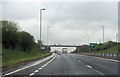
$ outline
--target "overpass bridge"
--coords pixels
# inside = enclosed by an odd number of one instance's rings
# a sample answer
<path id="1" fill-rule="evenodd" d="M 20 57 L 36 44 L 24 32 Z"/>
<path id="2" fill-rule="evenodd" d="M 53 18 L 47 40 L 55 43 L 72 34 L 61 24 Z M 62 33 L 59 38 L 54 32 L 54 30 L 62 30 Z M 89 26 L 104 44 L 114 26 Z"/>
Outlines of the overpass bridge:
<path id="1" fill-rule="evenodd" d="M 78 45 L 46 45 L 44 46 L 56 47 L 76 47 L 77 52 L 81 49 L 79 48 L 83 46 Z"/>

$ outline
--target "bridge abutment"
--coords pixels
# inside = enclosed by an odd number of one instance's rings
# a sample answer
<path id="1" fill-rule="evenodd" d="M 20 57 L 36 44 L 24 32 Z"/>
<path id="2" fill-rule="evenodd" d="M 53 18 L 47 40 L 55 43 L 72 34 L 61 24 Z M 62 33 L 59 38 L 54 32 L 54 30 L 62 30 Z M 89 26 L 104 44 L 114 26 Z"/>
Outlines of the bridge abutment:
<path id="1" fill-rule="evenodd" d="M 76 52 L 79 53 L 80 49 L 80 46 L 77 46 L 76 48 Z"/>

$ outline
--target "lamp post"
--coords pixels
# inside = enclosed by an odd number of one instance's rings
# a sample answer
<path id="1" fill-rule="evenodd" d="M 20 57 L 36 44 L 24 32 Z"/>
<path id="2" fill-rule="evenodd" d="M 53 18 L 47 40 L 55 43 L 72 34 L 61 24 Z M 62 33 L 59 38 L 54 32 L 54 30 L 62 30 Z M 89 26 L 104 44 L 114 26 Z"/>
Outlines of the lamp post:
<path id="1" fill-rule="evenodd" d="M 51 35 L 53 34 L 50 33 L 49 41 L 49 45 L 51 45 Z"/>
<path id="2" fill-rule="evenodd" d="M 118 42 L 118 33 L 116 33 L 116 42 Z"/>
<path id="3" fill-rule="evenodd" d="M 103 27 L 103 45 L 104 43 L 104 26 L 100 26 Z"/>
<path id="4" fill-rule="evenodd" d="M 43 8 L 44 9 L 40 9 L 40 47 L 42 42 L 41 38 L 42 34 L 41 36 L 42 30 L 42 10 L 46 10 Z"/>
<path id="5" fill-rule="evenodd" d="M 48 46 L 49 38 L 49 32 L 50 26 L 48 26 L 47 29 L 47 44 Z"/>

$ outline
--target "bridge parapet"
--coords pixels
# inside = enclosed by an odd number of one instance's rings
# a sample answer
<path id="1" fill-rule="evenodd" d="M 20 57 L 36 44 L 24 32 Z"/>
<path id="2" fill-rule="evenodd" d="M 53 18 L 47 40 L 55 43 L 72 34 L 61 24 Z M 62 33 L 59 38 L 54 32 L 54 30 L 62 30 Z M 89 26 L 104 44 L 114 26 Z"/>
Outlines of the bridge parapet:
<path id="1" fill-rule="evenodd" d="M 80 47 L 77 45 L 47 45 L 45 46 L 56 47 Z"/>

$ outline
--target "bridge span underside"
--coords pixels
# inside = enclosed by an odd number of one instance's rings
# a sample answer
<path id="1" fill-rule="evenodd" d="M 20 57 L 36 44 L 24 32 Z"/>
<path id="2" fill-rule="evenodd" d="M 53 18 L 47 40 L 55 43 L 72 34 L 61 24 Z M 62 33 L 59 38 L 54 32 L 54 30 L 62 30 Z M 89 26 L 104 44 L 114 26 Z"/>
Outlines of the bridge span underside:
<path id="1" fill-rule="evenodd" d="M 47 45 L 45 46 L 56 47 L 76 47 L 76 51 L 79 52 L 80 51 L 80 47 L 82 46 L 74 45 Z"/>

